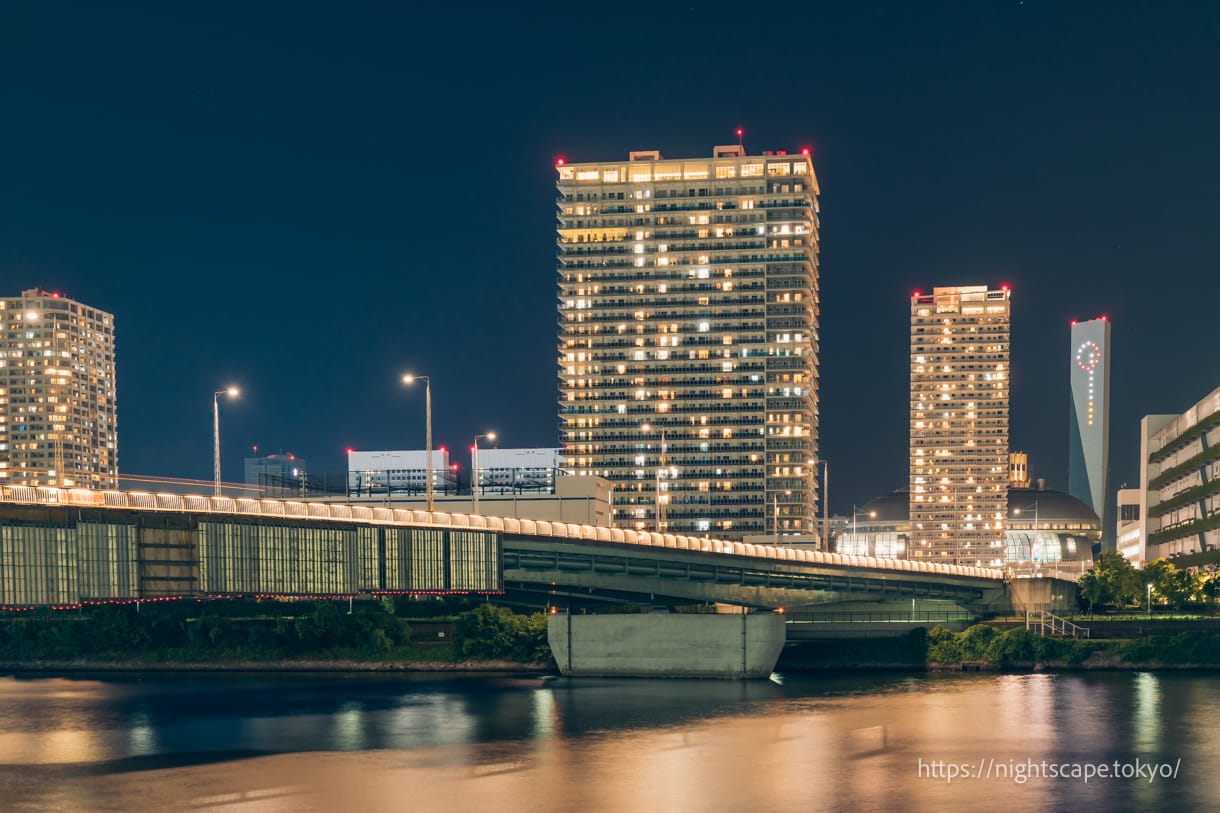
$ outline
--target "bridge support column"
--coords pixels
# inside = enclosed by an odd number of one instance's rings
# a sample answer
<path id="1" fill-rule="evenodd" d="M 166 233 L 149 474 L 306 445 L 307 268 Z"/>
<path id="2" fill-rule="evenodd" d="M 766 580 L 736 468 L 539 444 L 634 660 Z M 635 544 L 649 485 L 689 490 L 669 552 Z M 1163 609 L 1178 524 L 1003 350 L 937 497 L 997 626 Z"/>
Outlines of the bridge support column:
<path id="1" fill-rule="evenodd" d="M 1012 607 L 1012 611 L 1017 614 L 1035 614 L 1041 611 L 1048 611 L 1054 613 L 1067 613 L 1077 611 L 1076 598 L 1077 589 L 1074 582 L 1049 578 L 1037 579 L 1013 579 L 1008 584 L 1008 594 Z"/>
<path id="2" fill-rule="evenodd" d="M 769 677 L 785 643 L 786 629 L 784 616 L 768 612 L 738 614 L 675 614 L 587 615 L 556 614 L 548 617 L 548 641 L 561 672 L 566 676 L 710 678 L 736 679 Z"/>

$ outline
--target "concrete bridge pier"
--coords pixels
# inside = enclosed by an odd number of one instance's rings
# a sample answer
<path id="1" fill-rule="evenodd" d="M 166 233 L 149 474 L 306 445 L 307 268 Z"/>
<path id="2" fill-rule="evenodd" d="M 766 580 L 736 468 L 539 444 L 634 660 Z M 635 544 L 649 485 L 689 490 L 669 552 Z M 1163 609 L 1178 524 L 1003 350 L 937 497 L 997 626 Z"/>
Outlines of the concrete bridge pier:
<path id="1" fill-rule="evenodd" d="M 1043 611 L 1059 614 L 1077 611 L 1076 599 L 1077 585 L 1072 581 L 1050 578 L 1014 579 L 1008 583 L 1008 593 L 1012 613 L 1033 615 Z"/>
<path id="2" fill-rule="evenodd" d="M 592 615 L 553 614 L 548 619 L 548 640 L 562 675 L 568 676 L 754 679 L 770 677 L 786 639 L 785 616 L 768 611 L 732 614 L 673 614 L 667 613 Z"/>

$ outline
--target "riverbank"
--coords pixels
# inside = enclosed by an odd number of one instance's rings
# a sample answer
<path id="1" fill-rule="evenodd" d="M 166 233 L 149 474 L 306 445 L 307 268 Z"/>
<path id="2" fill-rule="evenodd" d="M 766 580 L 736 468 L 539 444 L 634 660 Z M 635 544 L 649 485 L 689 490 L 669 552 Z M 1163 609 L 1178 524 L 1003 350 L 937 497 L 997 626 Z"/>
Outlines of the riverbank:
<path id="1" fill-rule="evenodd" d="M 1043 637 L 1021 627 L 1001 632 L 987 625 L 977 625 L 961 632 L 938 627 L 928 632 L 918 628 L 907 635 L 889 638 L 811 640 L 787 647 L 780 656 L 776 671 L 973 671 L 996 672 L 1197 670 L 1220 671 L 1220 633 L 1189 630 L 1170 635 L 1150 635 L 1135 639 L 1084 639 Z"/>
<path id="2" fill-rule="evenodd" d="M 544 675 L 558 673 L 553 663 L 524 663 L 508 660 L 422 661 L 375 661 L 340 659 L 277 660 L 273 661 L 236 660 L 169 662 L 165 661 L 123 660 L 92 661 L 84 659 L 68 660 L 40 660 L 20 662 L 0 662 L 0 674 L 53 673 L 146 672 L 206 673 L 210 672 L 263 673 L 296 672 L 305 673 L 379 672 L 386 673 L 519 673 Z"/>

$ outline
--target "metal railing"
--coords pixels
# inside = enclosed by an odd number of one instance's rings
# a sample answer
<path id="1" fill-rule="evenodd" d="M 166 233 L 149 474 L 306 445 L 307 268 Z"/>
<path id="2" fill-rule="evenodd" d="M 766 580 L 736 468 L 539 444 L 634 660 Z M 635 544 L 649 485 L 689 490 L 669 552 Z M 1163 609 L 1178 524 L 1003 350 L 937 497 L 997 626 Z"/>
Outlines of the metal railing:
<path id="1" fill-rule="evenodd" d="M 1040 634 L 1046 637 L 1052 637 L 1057 636 L 1062 637 L 1087 638 L 1091 636 L 1088 628 L 1073 623 L 1044 610 L 1040 612 L 1036 625 Z M 1032 625 L 1028 620 L 1027 629 Z"/>

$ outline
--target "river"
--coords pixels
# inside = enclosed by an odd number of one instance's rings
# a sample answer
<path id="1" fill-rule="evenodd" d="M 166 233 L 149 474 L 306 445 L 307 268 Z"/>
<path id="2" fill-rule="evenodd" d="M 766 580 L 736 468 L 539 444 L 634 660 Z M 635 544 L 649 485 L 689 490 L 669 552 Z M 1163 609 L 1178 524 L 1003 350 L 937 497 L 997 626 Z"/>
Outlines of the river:
<path id="1" fill-rule="evenodd" d="M 1220 674 L 1127 672 L 1020 675 L 902 674 L 788 674 L 754 682 L 565 679 L 518 676 L 343 674 L 140 674 L 0 676 L 0 809 L 8 811 L 532 811 L 675 811 L 1220 810 L 1220 735 Z"/>

